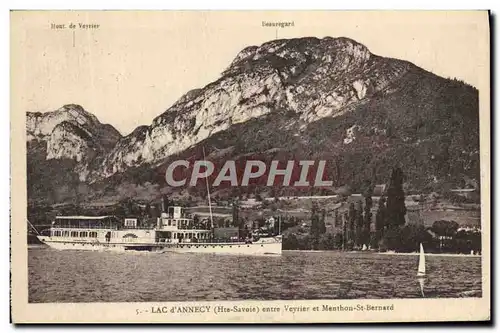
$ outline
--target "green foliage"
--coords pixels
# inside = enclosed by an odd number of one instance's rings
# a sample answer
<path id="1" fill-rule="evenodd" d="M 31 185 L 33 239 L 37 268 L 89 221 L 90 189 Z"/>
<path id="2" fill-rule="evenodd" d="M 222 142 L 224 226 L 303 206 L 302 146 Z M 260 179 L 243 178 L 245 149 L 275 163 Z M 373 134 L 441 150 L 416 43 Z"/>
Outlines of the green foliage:
<path id="1" fill-rule="evenodd" d="M 311 213 L 311 222 L 310 235 L 312 239 L 313 243 L 313 249 L 318 249 L 320 241 L 320 237 L 324 234 L 326 230 L 325 221 L 325 215 L 326 213 L 324 209 L 320 212 L 317 203 L 314 202 L 312 206 Z"/>
<path id="2" fill-rule="evenodd" d="M 370 185 L 365 192 L 364 195 L 365 200 L 364 217 L 362 236 L 362 243 L 365 244 L 370 244 L 370 235 L 372 220 L 372 214 L 371 210 L 373 205 L 373 201 L 372 197 L 373 193 L 373 187 Z"/>
<path id="3" fill-rule="evenodd" d="M 427 245 L 433 243 L 432 237 L 425 229 L 423 225 L 408 224 L 403 226 L 390 228 L 385 233 L 383 237 L 383 243 L 388 250 L 393 250 L 399 252 L 416 252 L 419 248 L 419 244 L 422 242 L 427 249 Z"/>
<path id="4" fill-rule="evenodd" d="M 346 242 L 352 246 L 354 244 L 355 238 L 355 231 L 356 215 L 356 211 L 355 206 L 353 202 L 351 202 L 349 206 L 348 219 L 348 226 L 347 231 L 348 233 L 346 238 Z"/>
<path id="5" fill-rule="evenodd" d="M 232 205 L 232 225 L 234 226 L 238 226 L 241 230 L 242 226 L 241 222 L 239 215 L 239 200 L 233 200 Z"/>
<path id="6" fill-rule="evenodd" d="M 431 228 L 431 230 L 439 236 L 451 237 L 455 236 L 456 233 L 458 228 L 458 223 L 454 221 L 439 220 L 434 222 Z"/>
<path id="7" fill-rule="evenodd" d="M 398 227 L 403 225 L 406 223 L 405 218 L 406 212 L 405 199 L 405 195 L 403 189 L 403 180 L 404 176 L 402 171 L 399 167 L 393 169 L 392 173 L 389 187 L 387 193 L 387 223 L 390 228 Z"/>
<path id="8" fill-rule="evenodd" d="M 453 248 L 455 252 L 468 254 L 472 251 L 476 252 L 480 252 L 482 248 L 481 245 L 481 231 L 475 231 L 459 230 L 455 235 L 453 244 Z"/>
<path id="9" fill-rule="evenodd" d="M 363 206 L 361 201 L 356 202 L 355 215 L 355 236 L 354 240 L 357 247 L 362 247 L 363 243 L 363 233 L 364 225 L 363 227 L 364 222 L 363 213 Z"/>
<path id="10" fill-rule="evenodd" d="M 377 244 L 381 240 L 387 221 L 386 223 L 387 215 L 387 209 L 385 205 L 386 199 L 385 201 L 385 197 L 381 197 L 378 203 L 378 207 L 376 215 L 375 228 L 375 239 Z"/>
<path id="11" fill-rule="evenodd" d="M 305 235 L 299 236 L 293 233 L 285 235 L 283 239 L 283 250 L 340 250 L 342 246 L 342 236 L 340 233 L 336 234 L 327 233 L 323 234 L 317 239 L 316 239 L 310 235 Z"/>

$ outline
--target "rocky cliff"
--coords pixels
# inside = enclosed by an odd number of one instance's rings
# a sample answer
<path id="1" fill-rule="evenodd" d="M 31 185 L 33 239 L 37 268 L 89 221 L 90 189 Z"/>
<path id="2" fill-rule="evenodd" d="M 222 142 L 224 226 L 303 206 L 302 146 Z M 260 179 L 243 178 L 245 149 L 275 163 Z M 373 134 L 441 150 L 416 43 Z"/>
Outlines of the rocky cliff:
<path id="1" fill-rule="evenodd" d="M 348 110 L 349 106 L 362 103 L 406 73 L 411 64 L 402 61 L 387 59 L 372 55 L 365 46 L 346 38 L 304 38 L 287 40 L 275 40 L 262 45 L 249 47 L 240 52 L 229 67 L 222 74 L 221 78 L 201 89 L 191 91 L 178 100 L 175 104 L 155 119 L 151 125 L 124 138 L 104 159 L 100 168 L 96 170 L 93 180 L 109 176 L 145 162 L 152 163 L 179 152 L 214 134 L 225 130 L 234 125 L 281 110 L 286 110 L 299 115 L 299 119 L 304 125 L 325 117 L 335 117 Z"/>
<path id="2" fill-rule="evenodd" d="M 43 158 L 47 160 L 60 160 L 67 159 L 75 162 L 75 170 L 79 176 L 80 180 L 85 181 L 90 171 L 95 160 L 103 156 L 112 149 L 121 137 L 120 133 L 111 125 L 101 124 L 97 118 L 92 114 L 86 111 L 80 105 L 66 105 L 55 111 L 43 113 L 35 112 L 28 112 L 26 126 L 28 147 L 37 147 L 42 150 Z"/>

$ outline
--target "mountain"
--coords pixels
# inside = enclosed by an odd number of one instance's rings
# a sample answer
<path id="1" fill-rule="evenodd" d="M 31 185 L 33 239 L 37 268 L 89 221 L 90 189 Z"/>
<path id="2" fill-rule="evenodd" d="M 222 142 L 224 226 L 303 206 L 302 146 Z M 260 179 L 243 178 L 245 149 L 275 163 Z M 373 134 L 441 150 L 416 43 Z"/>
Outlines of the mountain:
<path id="1" fill-rule="evenodd" d="M 56 149 L 47 156 L 71 156 L 74 161 L 91 155 L 92 162 L 79 171 L 79 180 L 92 186 L 97 196 L 113 196 L 146 191 L 151 196 L 151 187 L 166 192 L 163 173 L 170 160 L 201 158 L 201 146 L 207 150 L 207 158 L 219 163 L 229 159 L 240 161 L 253 158 L 266 159 L 324 159 L 328 161 L 327 171 L 336 186 L 348 185 L 359 191 L 366 182 L 385 183 L 394 165 L 402 167 L 407 177 L 407 185 L 410 190 L 433 191 L 461 185 L 469 179 L 479 180 L 479 126 L 478 91 L 466 83 L 439 77 L 406 61 L 382 57 L 371 53 L 365 46 L 349 38 L 305 38 L 276 40 L 243 49 L 217 80 L 200 89 L 190 91 L 154 120 L 151 125 L 138 127 L 135 131 L 103 149 L 95 156 L 84 152 L 98 152 L 74 141 L 68 148 Z M 60 135 L 55 135 L 58 140 L 67 140 Z"/>
<path id="2" fill-rule="evenodd" d="M 55 111 L 43 113 L 35 112 L 28 112 L 26 126 L 27 138 L 28 192 L 36 197 L 50 197 L 54 196 L 57 202 L 57 193 L 84 181 L 95 163 L 114 147 L 122 136 L 113 126 L 106 124 L 101 124 L 97 118 L 78 105 L 66 105 Z"/>
<path id="3" fill-rule="evenodd" d="M 346 38 L 303 38 L 288 40 L 275 40 L 264 44 L 259 47 L 253 46 L 242 50 L 227 69 L 223 72 L 221 78 L 203 88 L 188 92 L 166 111 L 155 119 L 150 126 L 144 127 L 123 139 L 104 160 L 92 179 L 99 179 L 144 163 L 154 163 L 168 156 L 181 151 L 216 133 L 229 129 L 232 125 L 239 124 L 280 110 L 284 110 L 297 114 L 303 126 L 322 118 L 337 116 L 347 111 L 349 106 L 354 107 L 406 73 L 411 64 L 402 61 L 390 60 L 372 55 L 365 46 Z"/>

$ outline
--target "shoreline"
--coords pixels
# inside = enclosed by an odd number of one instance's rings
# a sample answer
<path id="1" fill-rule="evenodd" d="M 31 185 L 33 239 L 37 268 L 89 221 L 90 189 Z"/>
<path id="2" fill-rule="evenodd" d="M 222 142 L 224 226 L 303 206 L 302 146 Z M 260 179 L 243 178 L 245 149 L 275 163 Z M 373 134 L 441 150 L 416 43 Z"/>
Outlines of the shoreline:
<path id="1" fill-rule="evenodd" d="M 428 256 L 434 256 L 453 257 L 475 257 L 479 258 L 482 256 L 477 254 L 472 255 L 470 254 L 450 253 L 426 253 L 423 255 Z M 378 252 L 381 254 L 390 255 L 394 255 L 417 256 L 420 254 L 417 252 L 407 253 L 403 253 L 383 252 Z"/>
<path id="2" fill-rule="evenodd" d="M 419 252 L 406 253 L 402 252 L 386 252 L 364 251 L 351 251 L 329 250 L 281 250 L 284 252 L 310 252 L 314 253 L 331 252 L 335 252 L 351 254 L 359 253 L 372 254 L 390 255 L 411 256 L 418 256 Z M 448 253 L 425 253 L 425 256 L 448 257 L 469 257 L 480 258 L 481 255 L 476 254 L 472 255 L 470 254 Z"/>

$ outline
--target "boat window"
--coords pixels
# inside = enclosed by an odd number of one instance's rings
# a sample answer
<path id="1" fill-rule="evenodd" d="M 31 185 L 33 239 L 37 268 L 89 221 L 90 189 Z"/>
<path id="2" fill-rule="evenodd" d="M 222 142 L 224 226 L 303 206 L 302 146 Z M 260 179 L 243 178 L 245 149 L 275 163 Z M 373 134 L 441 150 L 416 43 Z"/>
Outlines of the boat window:
<path id="1" fill-rule="evenodd" d="M 79 233 L 79 237 L 87 237 L 87 232 L 86 231 L 82 231 Z"/>
<path id="2" fill-rule="evenodd" d="M 97 238 L 97 232 L 89 232 L 89 237 L 93 238 Z"/>
<path id="3" fill-rule="evenodd" d="M 71 237 L 78 237 L 78 232 L 76 231 L 71 231 Z"/>
<path id="4" fill-rule="evenodd" d="M 63 232 L 63 236 L 65 237 L 69 237 L 69 230 L 68 232 L 67 230 Z"/>

